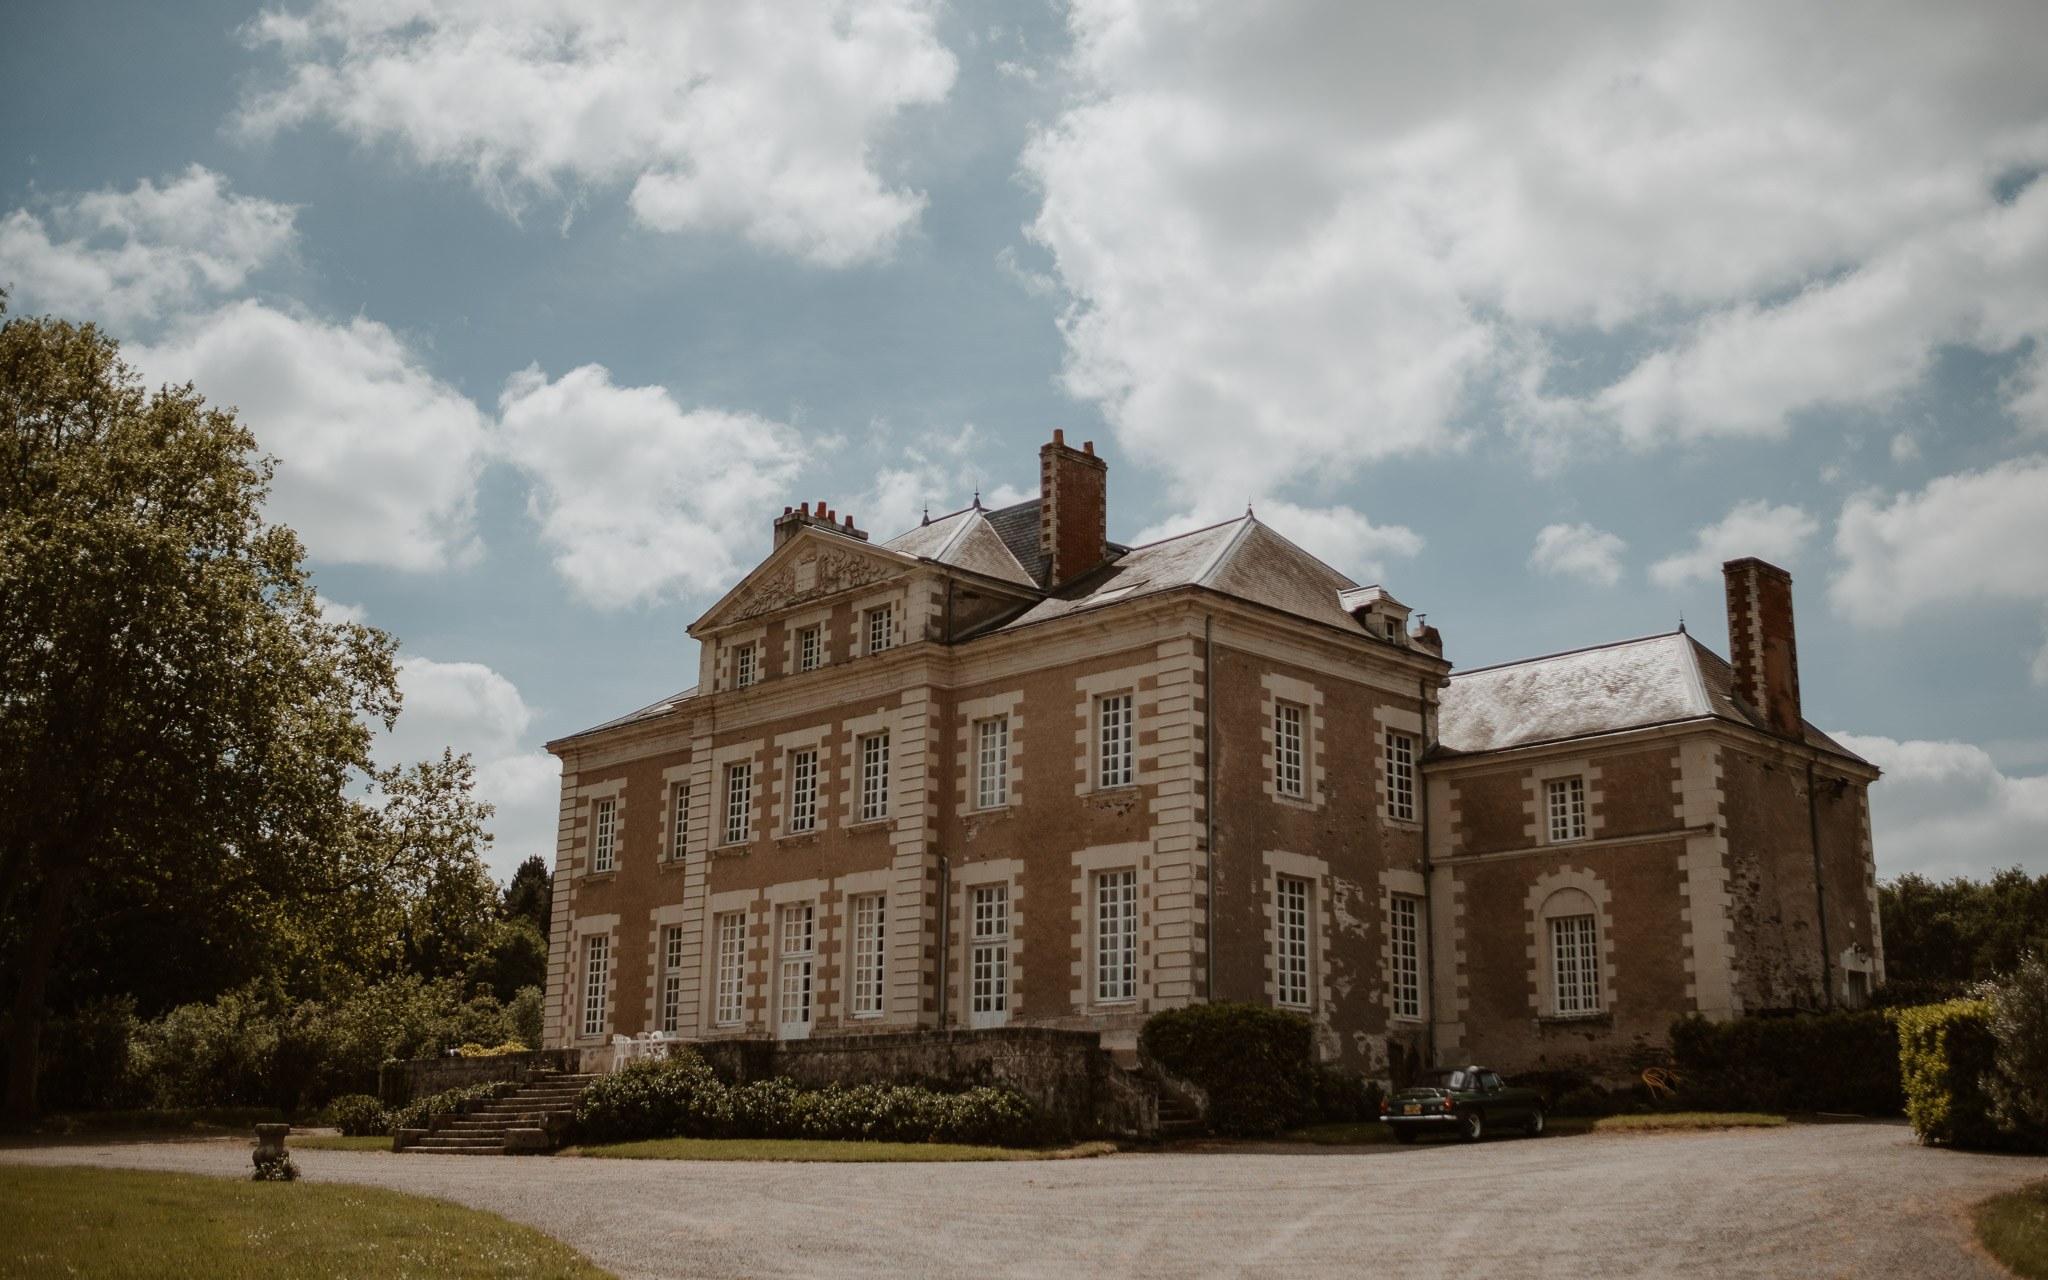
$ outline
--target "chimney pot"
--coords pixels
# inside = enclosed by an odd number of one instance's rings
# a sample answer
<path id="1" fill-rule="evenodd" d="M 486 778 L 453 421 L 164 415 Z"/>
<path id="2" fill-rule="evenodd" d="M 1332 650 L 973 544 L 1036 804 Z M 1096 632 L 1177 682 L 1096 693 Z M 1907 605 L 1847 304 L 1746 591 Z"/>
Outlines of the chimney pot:
<path id="1" fill-rule="evenodd" d="M 1083 447 L 1083 452 L 1092 456 L 1094 453 L 1093 441 L 1085 441 Z"/>
<path id="2" fill-rule="evenodd" d="M 853 518 L 849 513 L 845 518 L 844 523 L 845 527 L 852 528 L 854 523 Z"/>
<path id="3" fill-rule="evenodd" d="M 1783 569 L 1752 557 L 1723 563 L 1732 661 L 1736 693 L 1763 718 L 1769 733 L 1792 740 L 1803 741 L 1804 731 L 1798 676 L 1791 576 Z"/>
<path id="4" fill-rule="evenodd" d="M 1063 444 L 1063 429 L 1055 428 L 1053 435 L 1053 442 L 1056 444 Z"/>

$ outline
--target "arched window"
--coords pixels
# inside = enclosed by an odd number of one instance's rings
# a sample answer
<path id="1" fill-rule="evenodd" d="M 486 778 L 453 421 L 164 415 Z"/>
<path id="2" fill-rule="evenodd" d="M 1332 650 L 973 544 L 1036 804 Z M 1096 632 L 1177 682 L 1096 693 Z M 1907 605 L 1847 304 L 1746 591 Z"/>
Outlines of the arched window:
<path id="1" fill-rule="evenodd" d="M 1548 1000 L 1545 1012 L 1551 1016 L 1568 1017 L 1601 1013 L 1606 1009 L 1606 994 L 1602 977 L 1599 909 L 1593 898 L 1582 889 L 1567 887 L 1554 891 L 1544 900 L 1540 913 L 1540 933 Z"/>

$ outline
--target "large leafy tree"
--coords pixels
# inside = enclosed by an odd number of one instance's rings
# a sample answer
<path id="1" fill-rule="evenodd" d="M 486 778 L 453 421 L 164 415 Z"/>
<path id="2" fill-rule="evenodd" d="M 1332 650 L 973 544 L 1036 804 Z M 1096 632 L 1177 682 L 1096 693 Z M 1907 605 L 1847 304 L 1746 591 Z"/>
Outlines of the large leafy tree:
<path id="1" fill-rule="evenodd" d="M 362 846 L 364 809 L 347 797 L 349 783 L 372 771 L 370 724 L 391 724 L 399 708 L 391 638 L 366 626 L 324 621 L 292 531 L 262 518 L 271 466 L 230 411 L 209 407 L 190 385 L 147 392 L 111 340 L 91 326 L 33 317 L 0 325 L 0 998 L 7 1000 L 7 1113 L 18 1120 L 34 1110 L 39 1045 L 54 967 L 67 940 L 181 913 L 231 920 L 259 946 L 284 946 L 326 907 L 311 897 L 336 884 L 339 863 Z"/>
<path id="2" fill-rule="evenodd" d="M 2048 950 L 2048 874 L 2032 878 L 2019 866 L 1998 870 L 1987 883 L 1960 877 L 1941 883 L 1910 872 L 1879 886 L 1880 916 L 1888 981 L 1923 983 L 1969 983 L 2013 972 L 2030 953 Z"/>

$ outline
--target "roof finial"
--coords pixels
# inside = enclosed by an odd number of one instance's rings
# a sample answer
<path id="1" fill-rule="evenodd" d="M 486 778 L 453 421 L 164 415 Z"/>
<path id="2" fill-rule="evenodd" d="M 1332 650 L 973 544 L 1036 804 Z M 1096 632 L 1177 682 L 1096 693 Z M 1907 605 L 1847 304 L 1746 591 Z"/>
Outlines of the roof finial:
<path id="1" fill-rule="evenodd" d="M 929 525 L 930 521 L 929 514 L 929 506 L 928 501 L 924 505 L 921 525 Z"/>
<path id="2" fill-rule="evenodd" d="M 1253 503 L 1249 498 L 1247 502 L 1246 513 L 1247 518 L 1254 518 Z"/>
<path id="3" fill-rule="evenodd" d="M 1678 631 L 1681 635 L 1686 633 L 1686 627 L 1682 611 L 1679 612 Z"/>
<path id="4" fill-rule="evenodd" d="M 981 507 L 978 486 L 975 487 L 973 496 L 972 509 L 979 510 Z"/>

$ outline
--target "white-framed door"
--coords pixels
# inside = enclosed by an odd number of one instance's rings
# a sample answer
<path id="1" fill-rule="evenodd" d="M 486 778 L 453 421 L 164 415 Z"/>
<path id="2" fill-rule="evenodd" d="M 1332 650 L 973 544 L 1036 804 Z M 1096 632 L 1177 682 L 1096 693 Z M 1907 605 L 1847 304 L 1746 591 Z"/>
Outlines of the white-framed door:
<path id="1" fill-rule="evenodd" d="M 804 1039 L 809 1037 L 813 1020 L 815 961 L 815 908 L 811 903 L 785 905 L 780 908 L 779 933 L 779 960 L 776 996 L 777 1004 L 777 1034 L 780 1039 Z"/>
<path id="2" fill-rule="evenodd" d="M 1008 884 L 972 886 L 968 893 L 970 936 L 967 977 L 969 1025 L 974 1028 L 998 1027 L 1007 1024 L 1012 998 L 1011 949 L 1011 920 Z"/>

